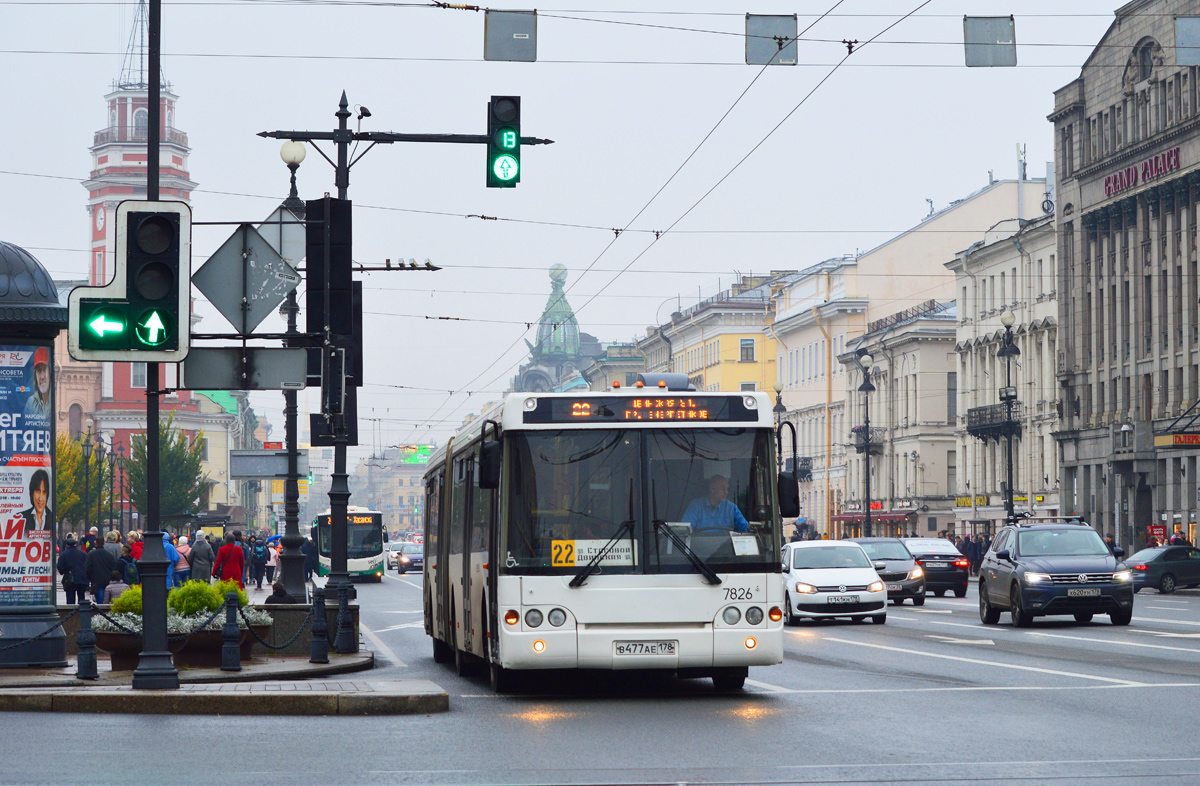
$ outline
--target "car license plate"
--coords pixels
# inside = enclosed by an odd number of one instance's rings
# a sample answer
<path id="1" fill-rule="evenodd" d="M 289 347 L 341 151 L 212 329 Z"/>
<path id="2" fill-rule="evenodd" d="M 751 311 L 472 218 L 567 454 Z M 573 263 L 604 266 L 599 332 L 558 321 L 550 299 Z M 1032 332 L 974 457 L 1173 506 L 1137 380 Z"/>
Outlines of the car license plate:
<path id="1" fill-rule="evenodd" d="M 860 595 L 831 595 L 827 597 L 827 602 L 831 604 L 846 603 L 860 603 Z"/>
<path id="2" fill-rule="evenodd" d="M 676 655 L 677 641 L 616 641 L 614 645 L 616 655 L 622 656 L 657 655 Z"/>
<path id="3" fill-rule="evenodd" d="M 931 568 L 946 568 L 949 564 L 945 562 L 927 562 L 924 567 Z"/>
<path id="4" fill-rule="evenodd" d="M 1069 588 L 1067 592 L 1069 597 L 1097 597 L 1101 595 L 1101 590 L 1098 588 Z"/>
<path id="5" fill-rule="evenodd" d="M 887 584 L 887 591 L 891 592 L 898 591 L 902 591 L 902 584 Z"/>

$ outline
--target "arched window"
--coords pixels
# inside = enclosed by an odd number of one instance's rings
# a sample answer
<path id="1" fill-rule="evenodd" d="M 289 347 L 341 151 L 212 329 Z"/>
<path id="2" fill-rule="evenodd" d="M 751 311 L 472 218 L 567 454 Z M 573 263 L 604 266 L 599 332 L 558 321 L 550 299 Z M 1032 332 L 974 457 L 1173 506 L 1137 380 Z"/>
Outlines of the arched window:
<path id="1" fill-rule="evenodd" d="M 173 112 L 168 110 L 166 117 L 166 125 L 169 129 L 173 127 Z"/>
<path id="2" fill-rule="evenodd" d="M 146 136 L 148 124 L 148 111 L 145 109 L 137 109 L 134 114 L 134 130 L 135 136 L 142 137 Z"/>
<path id="3" fill-rule="evenodd" d="M 110 128 L 116 128 L 118 124 L 117 121 L 117 114 L 115 110 L 110 110 Z"/>
<path id="4" fill-rule="evenodd" d="M 72 439 L 78 439 L 82 434 L 82 407 L 77 403 L 70 406 L 69 413 L 69 434 Z"/>
<path id="5" fill-rule="evenodd" d="M 1138 49 L 1136 53 L 1137 70 L 1139 80 L 1142 81 L 1149 79 L 1153 74 L 1154 66 L 1154 50 L 1157 44 L 1152 40 L 1147 40 Z"/>

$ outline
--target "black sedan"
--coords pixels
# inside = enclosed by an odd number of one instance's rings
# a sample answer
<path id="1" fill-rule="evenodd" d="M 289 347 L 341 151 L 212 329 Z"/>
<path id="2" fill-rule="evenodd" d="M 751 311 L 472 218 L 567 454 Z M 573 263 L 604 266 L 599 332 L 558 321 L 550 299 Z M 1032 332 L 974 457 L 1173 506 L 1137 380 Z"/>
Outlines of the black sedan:
<path id="1" fill-rule="evenodd" d="M 884 537 L 872 537 L 851 539 L 861 545 L 873 563 L 882 563 L 883 567 L 878 569 L 878 574 L 886 585 L 888 599 L 897 605 L 902 604 L 906 598 L 910 598 L 917 607 L 925 604 L 925 580 L 924 571 L 900 539 Z"/>
<path id="2" fill-rule="evenodd" d="M 1200 549 L 1187 546 L 1163 546 L 1141 550 L 1127 559 L 1126 563 L 1132 571 L 1134 592 L 1147 588 L 1155 588 L 1161 593 L 1168 594 L 1173 592 L 1178 586 L 1189 587 L 1200 585 Z"/>
<path id="3" fill-rule="evenodd" d="M 949 540 L 935 538 L 904 538 L 903 542 L 924 571 L 926 590 L 940 597 L 947 591 L 951 591 L 959 598 L 966 596 L 970 575 L 969 562 Z"/>

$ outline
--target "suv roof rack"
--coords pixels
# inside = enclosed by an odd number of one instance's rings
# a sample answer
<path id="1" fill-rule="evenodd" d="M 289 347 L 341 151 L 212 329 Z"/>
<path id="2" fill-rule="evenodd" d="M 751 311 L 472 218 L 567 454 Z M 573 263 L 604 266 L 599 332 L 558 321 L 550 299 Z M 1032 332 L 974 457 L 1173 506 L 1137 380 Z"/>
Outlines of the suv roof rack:
<path id="1" fill-rule="evenodd" d="M 1032 517 L 1026 516 L 1013 523 L 1017 526 L 1031 526 L 1050 523 L 1069 524 L 1092 527 L 1090 523 L 1086 521 L 1080 516 L 1050 516 Z"/>

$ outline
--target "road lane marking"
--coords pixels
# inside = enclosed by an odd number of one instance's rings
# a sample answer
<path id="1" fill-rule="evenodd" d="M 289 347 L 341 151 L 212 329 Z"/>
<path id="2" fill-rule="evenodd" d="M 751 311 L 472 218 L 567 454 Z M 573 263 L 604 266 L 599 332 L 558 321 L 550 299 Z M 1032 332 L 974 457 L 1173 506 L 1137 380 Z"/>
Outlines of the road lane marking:
<path id="1" fill-rule="evenodd" d="M 750 685 L 763 690 L 774 693 L 790 693 L 795 692 L 794 690 L 771 684 L 751 679 L 747 679 L 746 684 Z"/>
<path id="2" fill-rule="evenodd" d="M 1134 620 L 1138 622 L 1153 622 L 1180 625 L 1200 626 L 1200 622 L 1159 618 L 1135 617 Z"/>
<path id="3" fill-rule="evenodd" d="M 1001 662 L 943 654 L 865 642 L 830 637 L 826 637 L 821 640 L 902 653 L 974 664 L 1058 676 L 1099 681 L 1107 683 L 1131 686 L 1145 685 L 1137 681 L 1048 669 L 1041 667 L 1026 666 Z"/>
<path id="4" fill-rule="evenodd" d="M 405 579 L 402 579 L 397 576 L 393 576 L 385 572 L 386 577 L 408 585 L 418 589 L 423 589 L 423 587 Z"/>
<path id="5" fill-rule="evenodd" d="M 943 687 L 901 688 L 828 688 L 824 689 L 810 688 L 799 689 L 779 688 L 772 692 L 779 694 L 879 694 L 912 693 L 969 692 L 1025 691 L 1077 691 L 1161 688 L 1200 688 L 1200 682 L 1188 682 L 1186 683 L 1140 683 L 1062 686 L 965 686 Z M 747 679 L 747 684 L 754 682 Z M 476 696 L 464 695 L 465 698 Z M 488 696 L 479 695 L 483 698 Z"/>
<path id="6" fill-rule="evenodd" d="M 424 628 L 424 621 L 417 621 L 413 622 L 399 624 L 380 629 L 376 633 L 388 632 L 396 630 L 414 628 Z"/>
<path id="7" fill-rule="evenodd" d="M 416 609 L 414 610 L 394 610 L 378 611 L 374 613 L 389 614 L 416 614 L 423 613 L 423 609 Z"/>
<path id="8" fill-rule="evenodd" d="M 400 667 L 407 667 L 407 665 L 403 660 L 399 659 L 393 651 L 372 631 L 364 624 L 360 620 L 359 627 L 366 637 L 370 640 L 377 650 L 381 652 L 389 661 Z"/>
<path id="9" fill-rule="evenodd" d="M 951 610 L 935 609 L 914 609 L 912 613 L 927 614 L 951 614 L 954 612 Z"/>
<path id="10" fill-rule="evenodd" d="M 1174 612 L 1187 612 L 1191 609 L 1175 607 L 1167 606 L 1146 606 L 1147 609 L 1164 610 Z"/>
<path id="11" fill-rule="evenodd" d="M 1029 631 L 1030 635 L 1045 637 L 1066 639 L 1072 641 L 1081 641 L 1108 644 L 1117 644 L 1129 646 L 1187 652 L 1200 653 L 1200 649 L 1129 641 L 1122 639 L 1104 639 L 1034 631 Z M 1173 634 L 1180 636 L 1200 636 L 1200 634 Z M 1148 631 L 1138 631 L 1146 633 L 1153 633 Z"/>
<path id="12" fill-rule="evenodd" d="M 967 644 L 994 645 L 994 641 L 990 639 L 984 639 L 972 637 L 962 638 L 951 637 L 934 634 L 926 634 L 927 638 L 939 639 L 942 643 Z"/>

